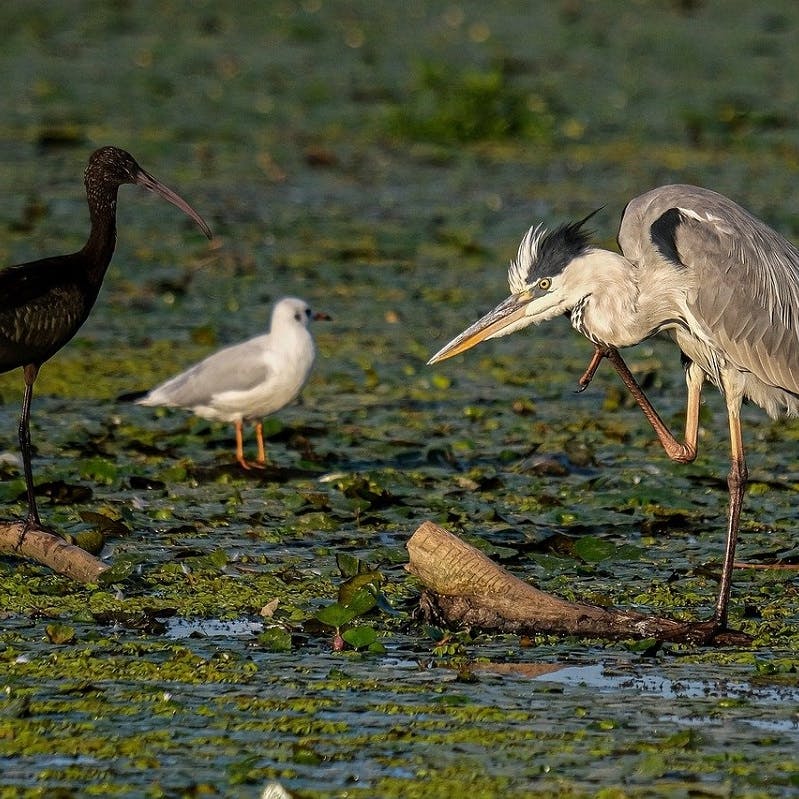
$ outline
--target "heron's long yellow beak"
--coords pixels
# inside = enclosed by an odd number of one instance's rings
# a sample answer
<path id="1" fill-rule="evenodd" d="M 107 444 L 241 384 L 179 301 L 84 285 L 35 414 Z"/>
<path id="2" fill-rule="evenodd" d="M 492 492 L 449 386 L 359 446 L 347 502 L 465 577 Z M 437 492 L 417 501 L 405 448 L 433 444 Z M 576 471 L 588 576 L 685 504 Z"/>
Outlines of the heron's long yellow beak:
<path id="1" fill-rule="evenodd" d="M 454 356 L 489 338 L 504 335 L 503 331 L 509 333 L 518 328 L 517 324 L 525 318 L 527 307 L 532 297 L 524 295 L 512 295 L 476 322 L 436 353 L 427 363 L 431 365 Z"/>

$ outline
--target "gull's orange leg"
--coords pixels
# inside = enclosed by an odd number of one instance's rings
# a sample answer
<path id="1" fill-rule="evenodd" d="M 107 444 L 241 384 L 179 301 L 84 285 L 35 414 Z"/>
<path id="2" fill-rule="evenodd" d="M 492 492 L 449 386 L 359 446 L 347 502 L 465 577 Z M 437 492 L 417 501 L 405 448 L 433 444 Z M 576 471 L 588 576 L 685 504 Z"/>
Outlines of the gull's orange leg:
<path id="1" fill-rule="evenodd" d="M 266 462 L 266 457 L 263 436 L 263 423 L 259 421 L 255 425 L 255 429 L 257 444 L 257 465 L 261 467 L 265 466 Z"/>
<path id="2" fill-rule="evenodd" d="M 251 468 L 244 457 L 243 444 L 243 422 L 239 420 L 234 421 L 236 441 L 236 459 L 240 466 L 246 470 Z"/>

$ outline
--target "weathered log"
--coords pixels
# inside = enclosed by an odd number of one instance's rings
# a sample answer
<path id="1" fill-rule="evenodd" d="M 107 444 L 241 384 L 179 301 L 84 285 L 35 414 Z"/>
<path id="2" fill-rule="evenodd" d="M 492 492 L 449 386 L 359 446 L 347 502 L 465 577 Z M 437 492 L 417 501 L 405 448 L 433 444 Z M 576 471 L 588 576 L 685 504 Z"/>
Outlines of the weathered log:
<path id="1" fill-rule="evenodd" d="M 720 645 L 745 645 L 751 642 L 750 637 L 741 632 L 729 630 L 717 631 L 710 622 L 693 623 L 589 604 L 571 602 L 544 592 L 516 578 L 478 550 L 432 522 L 426 521 L 419 526 L 407 544 L 410 558 L 405 568 L 426 586 L 421 602 L 422 612 L 430 618 L 451 627 L 470 627 L 531 635 L 545 633 L 609 639 L 654 639 L 658 641 L 684 642 Z"/>
<path id="2" fill-rule="evenodd" d="M 17 556 L 31 559 L 59 573 L 83 583 L 96 583 L 101 574 L 110 567 L 82 548 L 69 543 L 59 536 L 43 528 L 30 525 L 26 528 L 22 521 L 0 523 L 0 554 Z"/>

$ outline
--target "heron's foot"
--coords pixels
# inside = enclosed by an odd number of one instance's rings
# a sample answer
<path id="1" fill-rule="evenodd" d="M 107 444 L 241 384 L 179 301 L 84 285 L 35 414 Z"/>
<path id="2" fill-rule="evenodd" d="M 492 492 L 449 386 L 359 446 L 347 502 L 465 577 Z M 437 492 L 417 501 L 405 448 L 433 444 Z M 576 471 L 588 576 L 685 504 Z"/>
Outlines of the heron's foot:
<path id="1" fill-rule="evenodd" d="M 687 443 L 683 443 L 676 441 L 667 441 L 663 443 L 664 450 L 669 458 L 673 461 L 684 464 L 691 463 L 696 459 L 697 453 L 696 447 Z"/>
<path id="2" fill-rule="evenodd" d="M 602 359 L 606 357 L 606 352 L 597 346 L 590 362 L 583 375 L 579 378 L 578 383 L 577 393 L 582 393 L 589 385 L 593 379 Z"/>
<path id="3" fill-rule="evenodd" d="M 751 646 L 753 640 L 752 636 L 745 632 L 731 628 L 727 624 L 726 619 L 722 621 L 716 613 L 710 619 L 701 622 L 687 623 L 684 629 L 684 638 L 685 642 L 700 646 L 707 646 L 744 647 Z"/>

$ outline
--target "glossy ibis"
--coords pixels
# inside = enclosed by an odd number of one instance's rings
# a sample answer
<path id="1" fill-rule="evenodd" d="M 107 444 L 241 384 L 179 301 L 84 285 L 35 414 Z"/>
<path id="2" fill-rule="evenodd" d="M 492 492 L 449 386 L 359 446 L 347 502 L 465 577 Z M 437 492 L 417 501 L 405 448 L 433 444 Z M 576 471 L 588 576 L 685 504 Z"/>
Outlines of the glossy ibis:
<path id="1" fill-rule="evenodd" d="M 9 267 L 0 272 L 0 373 L 22 366 L 25 387 L 19 429 L 19 438 L 26 484 L 28 511 L 26 525 L 40 524 L 32 477 L 29 423 L 34 382 L 41 366 L 72 338 L 87 318 L 94 304 L 114 251 L 116 239 L 116 206 L 119 186 L 127 183 L 139 185 L 159 195 L 195 220 L 206 236 L 211 237 L 210 229 L 197 212 L 184 200 L 145 171 L 130 154 L 116 147 L 107 146 L 97 150 L 90 156 L 84 177 L 91 224 L 89 238 L 83 248 L 75 253 L 47 258 Z"/>
<path id="2" fill-rule="evenodd" d="M 327 314 L 313 313 L 307 303 L 300 299 L 290 297 L 279 300 L 274 306 L 269 332 L 235 345 L 223 348 L 192 367 L 155 388 L 137 402 L 147 406 L 165 406 L 185 408 L 208 420 L 231 422 L 235 425 L 237 462 L 244 468 L 264 468 L 266 458 L 263 440 L 262 418 L 283 408 L 297 397 L 308 379 L 315 357 L 314 341 L 308 329 L 310 319 L 328 319 Z M 258 451 L 256 462 L 250 463 L 245 460 L 243 449 L 243 421 L 254 421 Z"/>

